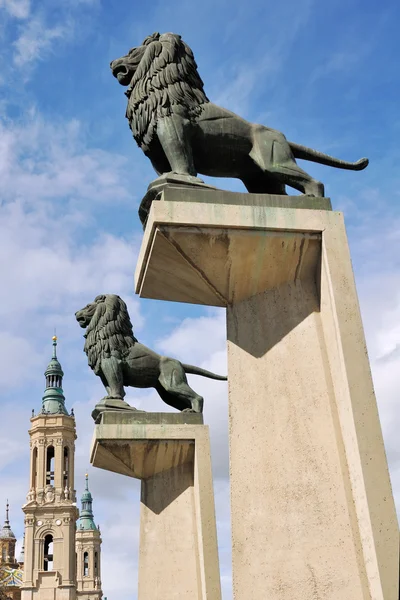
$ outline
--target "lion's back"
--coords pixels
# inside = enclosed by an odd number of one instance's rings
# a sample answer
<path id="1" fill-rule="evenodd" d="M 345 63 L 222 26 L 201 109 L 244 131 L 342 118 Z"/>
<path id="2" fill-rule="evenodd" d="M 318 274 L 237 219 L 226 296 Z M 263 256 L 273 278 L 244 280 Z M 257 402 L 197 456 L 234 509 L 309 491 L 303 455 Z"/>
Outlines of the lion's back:
<path id="1" fill-rule="evenodd" d="M 138 342 L 128 350 L 129 351 L 121 362 L 124 379 L 124 385 L 128 385 L 141 388 L 154 387 L 156 384 L 160 375 L 160 356 L 149 348 Z"/>

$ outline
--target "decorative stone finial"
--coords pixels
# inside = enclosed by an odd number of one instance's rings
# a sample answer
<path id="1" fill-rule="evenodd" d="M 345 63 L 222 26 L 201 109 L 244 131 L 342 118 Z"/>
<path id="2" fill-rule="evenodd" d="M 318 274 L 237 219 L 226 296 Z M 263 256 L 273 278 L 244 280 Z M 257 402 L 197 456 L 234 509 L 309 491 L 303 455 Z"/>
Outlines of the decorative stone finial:
<path id="1" fill-rule="evenodd" d="M 53 342 L 53 358 L 56 359 L 57 359 L 56 352 L 57 343 L 57 339 L 58 339 L 56 335 L 55 334 L 52 338 Z"/>

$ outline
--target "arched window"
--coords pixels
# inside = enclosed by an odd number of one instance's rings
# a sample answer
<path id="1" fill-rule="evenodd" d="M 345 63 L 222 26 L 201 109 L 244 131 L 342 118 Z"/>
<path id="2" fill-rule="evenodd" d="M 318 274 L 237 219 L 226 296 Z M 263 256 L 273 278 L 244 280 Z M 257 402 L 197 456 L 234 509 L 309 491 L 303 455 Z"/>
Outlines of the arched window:
<path id="1" fill-rule="evenodd" d="M 54 483 L 54 458 L 55 454 L 54 447 L 52 446 L 48 446 L 47 450 L 46 459 L 46 485 L 53 485 Z"/>
<path id="2" fill-rule="evenodd" d="M 49 534 L 45 536 L 44 541 L 44 559 L 43 570 L 46 571 L 52 571 L 53 569 L 53 535 Z"/>
<path id="3" fill-rule="evenodd" d="M 83 556 L 83 576 L 88 576 L 89 574 L 89 557 L 88 552 L 85 552 Z"/>
<path id="4" fill-rule="evenodd" d="M 94 576 L 97 577 L 99 575 L 98 570 L 98 552 L 95 552 L 94 555 Z"/>
<path id="5" fill-rule="evenodd" d="M 38 451 L 37 447 L 34 447 L 32 454 L 32 471 L 31 475 L 32 477 L 31 484 L 31 488 L 35 488 L 37 484 L 37 455 Z"/>
<path id="6" fill-rule="evenodd" d="M 69 449 L 66 445 L 64 448 L 64 453 L 63 474 L 63 478 L 64 488 L 68 488 L 69 484 Z"/>

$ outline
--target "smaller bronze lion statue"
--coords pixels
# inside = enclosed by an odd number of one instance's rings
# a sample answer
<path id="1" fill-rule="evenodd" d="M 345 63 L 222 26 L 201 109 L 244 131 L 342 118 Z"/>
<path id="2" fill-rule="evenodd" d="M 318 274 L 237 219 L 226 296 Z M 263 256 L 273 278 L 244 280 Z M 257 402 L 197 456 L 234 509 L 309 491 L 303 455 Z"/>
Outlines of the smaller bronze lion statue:
<path id="1" fill-rule="evenodd" d="M 210 102 L 204 91 L 203 82 L 198 72 L 193 52 L 180 36 L 172 33 L 154 33 L 146 38 L 141 45 L 133 48 L 126 55 L 111 62 L 111 71 L 120 84 L 127 87 L 126 94 L 128 98 L 126 114 L 134 138 L 159 175 L 170 173 L 186 177 L 196 177 L 198 173 L 209 176 L 241 179 L 249 193 L 286 195 L 285 186 L 290 186 L 309 196 L 324 196 L 324 185 L 313 178 L 296 163 L 296 158 L 307 160 L 342 169 L 363 170 L 368 164 L 368 159 L 364 158 L 354 162 L 344 161 L 289 141 L 281 132 L 262 125 L 249 122 L 235 114 Z"/>
<path id="2" fill-rule="evenodd" d="M 164 402 L 180 411 L 201 413 L 203 409 L 203 398 L 188 385 L 186 373 L 199 375 L 218 380 L 226 380 L 227 377 L 218 375 L 198 367 L 182 363 L 175 359 L 160 355 L 138 342 L 134 335 L 126 304 L 119 296 L 110 294 L 96 296 L 94 301 L 74 314 L 80 326 L 86 329 L 84 350 L 88 357 L 88 363 L 91 368 L 100 378 L 107 391 L 107 395 L 101 403 L 106 405 L 109 400 L 118 401 L 108 404 L 114 407 L 132 409 L 123 399 L 125 395 L 124 385 L 139 388 L 155 388 Z"/>

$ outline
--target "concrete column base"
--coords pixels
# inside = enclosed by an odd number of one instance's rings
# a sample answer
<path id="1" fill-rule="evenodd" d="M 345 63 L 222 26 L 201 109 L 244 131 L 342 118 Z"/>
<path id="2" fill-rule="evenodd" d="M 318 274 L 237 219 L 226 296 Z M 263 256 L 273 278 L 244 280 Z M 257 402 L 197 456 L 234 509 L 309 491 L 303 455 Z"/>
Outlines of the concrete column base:
<path id="1" fill-rule="evenodd" d="M 141 485 L 140 547 L 139 558 L 139 600 L 221 600 L 218 552 L 208 427 L 202 424 L 202 415 L 187 413 L 128 413 L 111 412 L 103 413 L 100 424 L 96 425 L 91 454 L 91 462 L 94 466 L 140 479 Z"/>
<path id="2" fill-rule="evenodd" d="M 227 307 L 230 465 L 232 532 L 233 584 L 235 600 L 308 600 L 315 597 L 327 600 L 399 600 L 399 531 L 342 213 L 332 211 L 327 198 L 279 197 L 169 188 L 151 206 L 136 272 L 136 291 L 143 297 Z"/>

